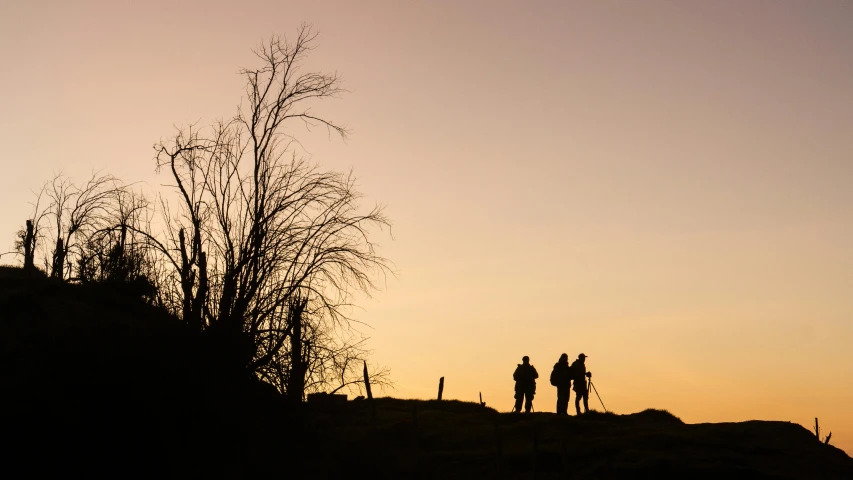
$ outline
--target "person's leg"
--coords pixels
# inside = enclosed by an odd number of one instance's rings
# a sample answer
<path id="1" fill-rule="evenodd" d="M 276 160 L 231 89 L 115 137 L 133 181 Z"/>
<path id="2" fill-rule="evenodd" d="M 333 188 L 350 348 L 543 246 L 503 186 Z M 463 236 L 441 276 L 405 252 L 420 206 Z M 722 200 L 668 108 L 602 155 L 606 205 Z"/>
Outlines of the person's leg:
<path id="1" fill-rule="evenodd" d="M 583 395 L 584 413 L 585 411 L 585 413 L 589 411 L 588 404 L 588 397 L 589 392 L 587 391 L 585 391 Z"/>
<path id="2" fill-rule="evenodd" d="M 556 414 L 559 415 L 562 413 L 561 410 L 562 397 L 561 396 L 561 391 L 558 387 L 557 390 L 557 395 L 556 410 Z"/>
<path id="3" fill-rule="evenodd" d="M 581 414 L 580 405 L 580 401 L 582 396 L 581 393 L 576 391 L 575 404 L 577 416 Z"/>
<path id="4" fill-rule="evenodd" d="M 520 390 L 515 393 L 515 403 L 514 410 L 516 413 L 520 413 L 521 411 L 523 394 Z"/>
<path id="5" fill-rule="evenodd" d="M 565 408 L 565 414 L 568 415 L 568 408 L 570 404 L 571 392 L 572 392 L 571 385 L 567 386 L 565 390 L 566 392 L 565 405 L 564 410 Z"/>
<path id="6" fill-rule="evenodd" d="M 565 392 L 563 388 L 558 387 L 557 390 L 557 407 L 556 411 L 558 415 L 560 415 L 564 414 L 563 407 L 564 402 Z"/>
<path id="7" fill-rule="evenodd" d="M 533 396 L 531 392 L 526 393 L 525 412 L 529 414 L 532 408 Z"/>
<path id="8" fill-rule="evenodd" d="M 567 415 L 568 404 L 569 400 L 569 393 L 570 389 L 565 387 L 558 387 L 557 392 L 557 414 Z"/>

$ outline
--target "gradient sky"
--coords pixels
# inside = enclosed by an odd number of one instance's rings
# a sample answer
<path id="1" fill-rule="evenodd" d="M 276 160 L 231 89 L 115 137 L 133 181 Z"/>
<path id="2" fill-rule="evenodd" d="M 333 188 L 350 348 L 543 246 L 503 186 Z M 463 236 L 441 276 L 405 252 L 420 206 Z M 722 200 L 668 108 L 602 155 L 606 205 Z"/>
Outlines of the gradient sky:
<path id="1" fill-rule="evenodd" d="M 440 375 L 446 377 L 445 397 L 474 401 L 480 391 L 488 404 L 506 412 L 512 407 L 512 370 L 526 353 L 541 373 L 536 410 L 554 411 L 555 393 L 546 378 L 561 353 L 589 355 L 587 365 L 608 408 L 625 414 L 651 407 L 668 409 L 688 422 L 788 420 L 810 426 L 816 416 L 834 444 L 853 452 L 853 100 L 853 3 L 846 1 L 647 1 L 637 2 L 311 1 L 170 2 L 5 0 L 0 6 L 0 162 L 0 229 L 10 247 L 29 210 L 30 192 L 60 169 L 79 179 L 95 169 L 154 186 L 168 181 L 154 173 L 152 144 L 178 125 L 232 115 L 243 91 L 238 68 L 254 65 L 250 48 L 272 33 L 290 34 L 305 20 L 322 32 L 311 66 L 340 72 L 352 94 L 316 107 L 316 111 L 353 128 L 348 142 L 296 130 L 314 160 L 331 169 L 354 168 L 367 199 L 387 204 L 395 238 L 382 237 L 383 252 L 395 262 L 398 275 L 355 315 L 370 324 L 374 361 L 391 367 L 398 397 L 433 398 Z"/>

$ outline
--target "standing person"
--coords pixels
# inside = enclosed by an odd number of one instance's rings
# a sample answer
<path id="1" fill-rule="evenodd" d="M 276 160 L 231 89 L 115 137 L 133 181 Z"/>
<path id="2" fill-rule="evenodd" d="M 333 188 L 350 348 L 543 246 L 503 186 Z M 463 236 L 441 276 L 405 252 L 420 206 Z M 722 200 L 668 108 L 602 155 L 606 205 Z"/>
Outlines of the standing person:
<path id="1" fill-rule="evenodd" d="M 550 383 L 557 388 L 557 400 L 556 413 L 559 415 L 567 415 L 572 379 L 572 372 L 568 362 L 568 355 L 564 352 L 560 357 L 558 361 L 554 366 L 550 378 Z"/>
<path id="2" fill-rule="evenodd" d="M 577 415 L 581 415 L 580 404 L 581 399 L 583 400 L 584 408 L 584 413 L 588 412 L 588 390 L 586 382 L 586 378 L 591 377 L 591 372 L 586 372 L 585 361 L 586 355 L 581 353 L 571 366 L 571 374 L 573 381 L 573 389 L 576 394 L 575 403 Z"/>
<path id="3" fill-rule="evenodd" d="M 536 380 L 538 377 L 538 373 L 535 368 L 529 362 L 529 356 L 523 356 L 522 363 L 518 365 L 513 375 L 515 382 L 515 404 L 514 411 L 520 413 L 521 411 L 522 400 L 526 398 L 525 407 L 525 412 L 529 414 L 532 408 L 532 403 L 536 388 Z"/>

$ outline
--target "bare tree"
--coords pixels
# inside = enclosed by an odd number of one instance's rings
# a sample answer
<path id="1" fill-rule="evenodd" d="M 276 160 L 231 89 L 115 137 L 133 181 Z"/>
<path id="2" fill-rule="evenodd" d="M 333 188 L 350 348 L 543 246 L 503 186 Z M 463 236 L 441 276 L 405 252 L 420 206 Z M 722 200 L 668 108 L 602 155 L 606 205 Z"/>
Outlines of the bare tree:
<path id="1" fill-rule="evenodd" d="M 343 92 L 338 74 L 304 71 L 303 62 L 314 46 L 316 34 L 304 24 L 292 42 L 276 36 L 255 51 L 261 67 L 241 70 L 246 82 L 246 97 L 234 117 L 201 129 L 192 124 L 155 145 L 157 171 L 169 175 L 174 198 L 158 197 L 164 228 L 158 234 L 151 228 L 155 205 L 112 176 L 94 174 L 81 185 L 60 174 L 44 185 L 36 203 L 33 218 L 19 235 L 18 247 L 27 266 L 34 263 L 36 247 L 40 248 L 45 268 L 55 279 L 85 282 L 141 282 L 148 287 L 144 298 L 167 307 L 183 319 L 191 329 L 209 334 L 221 348 L 220 355 L 236 366 L 246 367 L 298 402 L 310 391 L 358 389 L 359 365 L 369 352 L 348 314 L 355 293 L 370 294 L 377 286 L 374 281 L 389 272 L 389 262 L 378 254 L 371 235 L 391 226 L 380 206 L 363 209 L 353 174 L 329 171 L 298 157 L 293 148 L 298 145 L 288 126 L 323 127 L 344 139 L 347 129 L 312 112 L 312 105 Z M 373 378 L 387 384 L 388 371 L 379 367 Z"/>
<path id="2" fill-rule="evenodd" d="M 332 394 L 343 390 L 364 395 L 364 382 L 362 366 L 371 352 L 366 347 L 367 338 L 359 332 L 344 325 L 331 325 L 327 322 L 316 322 L 311 324 L 310 344 L 314 346 L 306 372 L 306 393 L 325 391 Z M 391 387 L 390 372 L 386 367 L 373 365 L 369 373 L 370 383 L 381 388 Z"/>
<path id="3" fill-rule="evenodd" d="M 43 256 L 45 269 L 54 278 L 66 281 L 72 274 L 72 269 L 86 239 L 101 226 L 108 216 L 116 192 L 122 188 L 120 182 L 114 177 L 95 173 L 86 181 L 79 185 L 69 178 L 60 173 L 44 186 L 42 191 L 48 203 L 45 211 L 39 217 L 48 220 L 46 228 L 39 228 L 48 238 L 54 249 L 49 254 Z"/>
<path id="4" fill-rule="evenodd" d="M 35 270 L 35 262 L 36 254 L 42 232 L 40 227 L 44 218 L 50 213 L 43 208 L 43 199 L 45 191 L 44 185 L 36 194 L 36 198 L 32 205 L 32 212 L 31 217 L 25 221 L 25 226 L 17 234 L 17 239 L 15 243 L 15 249 L 12 253 L 16 253 L 23 256 L 23 264 L 24 270 L 29 271 Z"/>
<path id="5" fill-rule="evenodd" d="M 363 210 L 353 174 L 323 170 L 293 153 L 295 139 L 285 128 L 295 122 L 308 127 L 321 126 L 345 138 L 347 129 L 311 112 L 314 103 L 343 93 L 338 75 L 304 71 L 302 63 L 317 39 L 310 27 L 302 26 L 293 42 L 276 36 L 256 51 L 261 67 L 240 71 L 246 80 L 246 98 L 236 117 L 199 131 L 194 125 L 180 130 L 169 140 L 155 144 L 157 168 L 170 174 L 178 201 L 161 200 L 167 226 L 164 234 L 150 240 L 174 271 L 166 291 L 177 293 L 170 303 L 192 328 L 212 332 L 234 356 L 236 361 L 269 380 L 283 391 L 295 388 L 300 399 L 310 382 L 312 352 L 322 352 L 341 361 L 325 361 L 324 366 L 338 365 L 346 372 L 350 364 L 340 358 L 367 353 L 357 345 L 335 345 L 334 329 L 317 329 L 319 319 L 337 325 L 351 325 L 347 312 L 355 292 L 370 293 L 376 286 L 373 280 L 389 271 L 389 262 L 378 254 L 370 235 L 391 225 L 379 206 Z M 283 377 L 264 372 L 282 371 L 289 380 L 292 368 L 306 382 L 280 381 Z M 324 332 L 312 341 L 305 337 L 306 332 Z M 328 385 L 332 376 L 323 374 L 321 383 Z"/>
<path id="6" fill-rule="evenodd" d="M 307 394 L 319 392 L 334 393 L 344 390 L 353 393 L 363 393 L 362 364 L 371 352 L 366 347 L 367 338 L 354 328 L 351 321 L 336 321 L 335 317 L 328 315 L 325 306 L 316 302 L 309 302 L 307 297 L 297 295 L 289 300 L 297 304 L 289 306 L 287 322 L 291 328 L 288 348 L 276 349 L 273 360 L 258 366 L 257 372 L 260 377 L 284 392 L 294 401 L 301 401 Z M 381 387 L 391 387 L 390 372 L 387 368 L 373 366 L 370 374 L 371 382 Z"/>
<path id="7" fill-rule="evenodd" d="M 151 203 L 140 193 L 134 192 L 130 187 L 122 186 L 112 190 L 107 209 L 99 220 L 97 227 L 87 232 L 88 236 L 82 240 L 76 256 L 77 275 L 76 279 L 83 283 L 95 282 L 133 285 L 136 294 L 151 303 L 159 303 L 158 286 L 157 282 L 160 276 L 157 257 L 149 242 Z"/>

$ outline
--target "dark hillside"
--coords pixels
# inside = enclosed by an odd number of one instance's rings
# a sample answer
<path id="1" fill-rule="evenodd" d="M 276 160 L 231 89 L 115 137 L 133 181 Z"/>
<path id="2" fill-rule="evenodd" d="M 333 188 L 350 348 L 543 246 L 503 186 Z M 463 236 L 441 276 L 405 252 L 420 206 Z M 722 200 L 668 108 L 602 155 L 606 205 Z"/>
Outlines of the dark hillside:
<path id="1" fill-rule="evenodd" d="M 363 402 L 349 402 L 346 409 L 313 413 L 314 423 L 334 451 L 333 456 L 349 469 L 355 467 L 380 478 L 418 477 L 435 478 L 570 478 L 574 479 L 625 478 L 654 478 L 853 479 L 853 460 L 837 448 L 822 444 L 802 426 L 786 422 L 753 421 L 740 423 L 703 424 L 685 424 L 667 412 L 653 410 L 627 415 L 592 413 L 579 417 L 558 417 L 551 413 L 501 414 L 473 403 L 401 400 L 387 398 L 377 400 L 375 426 L 371 426 L 370 408 Z"/>
<path id="2" fill-rule="evenodd" d="M 799 425 L 782 422 L 754 422 L 688 425 L 665 411 L 651 410 L 629 415 L 591 413 L 581 417 L 559 417 L 544 412 L 530 415 L 502 414 L 473 403 L 379 399 L 372 405 L 363 399 L 337 406 L 308 403 L 298 412 L 289 411 L 279 395 L 244 372 L 230 368 L 204 336 L 190 333 L 179 320 L 138 300 L 132 288 L 124 286 L 62 284 L 38 275 L 26 277 L 20 269 L 0 268 L 0 392 L 3 408 L 0 417 L 4 447 L 0 452 L 4 477 L 24 477 L 203 478 L 742 478 L 787 479 L 802 478 L 853 479 L 853 460 L 837 448 L 819 443 L 812 434 Z"/>
<path id="3" fill-rule="evenodd" d="M 60 284 L 39 275 L 27 279 L 19 269 L 0 268 L 0 394 L 3 400 L 4 465 L 20 464 L 30 473 L 83 472 L 114 477 L 159 476 L 162 472 L 202 474 L 211 473 L 231 478 L 242 478 L 262 465 L 253 458 L 274 445 L 261 434 L 281 420 L 278 396 L 243 372 L 227 368 L 200 335 L 192 335 L 177 319 L 134 298 L 131 292 L 121 286 Z M 264 412 L 264 425 L 257 421 L 258 412 Z"/>

